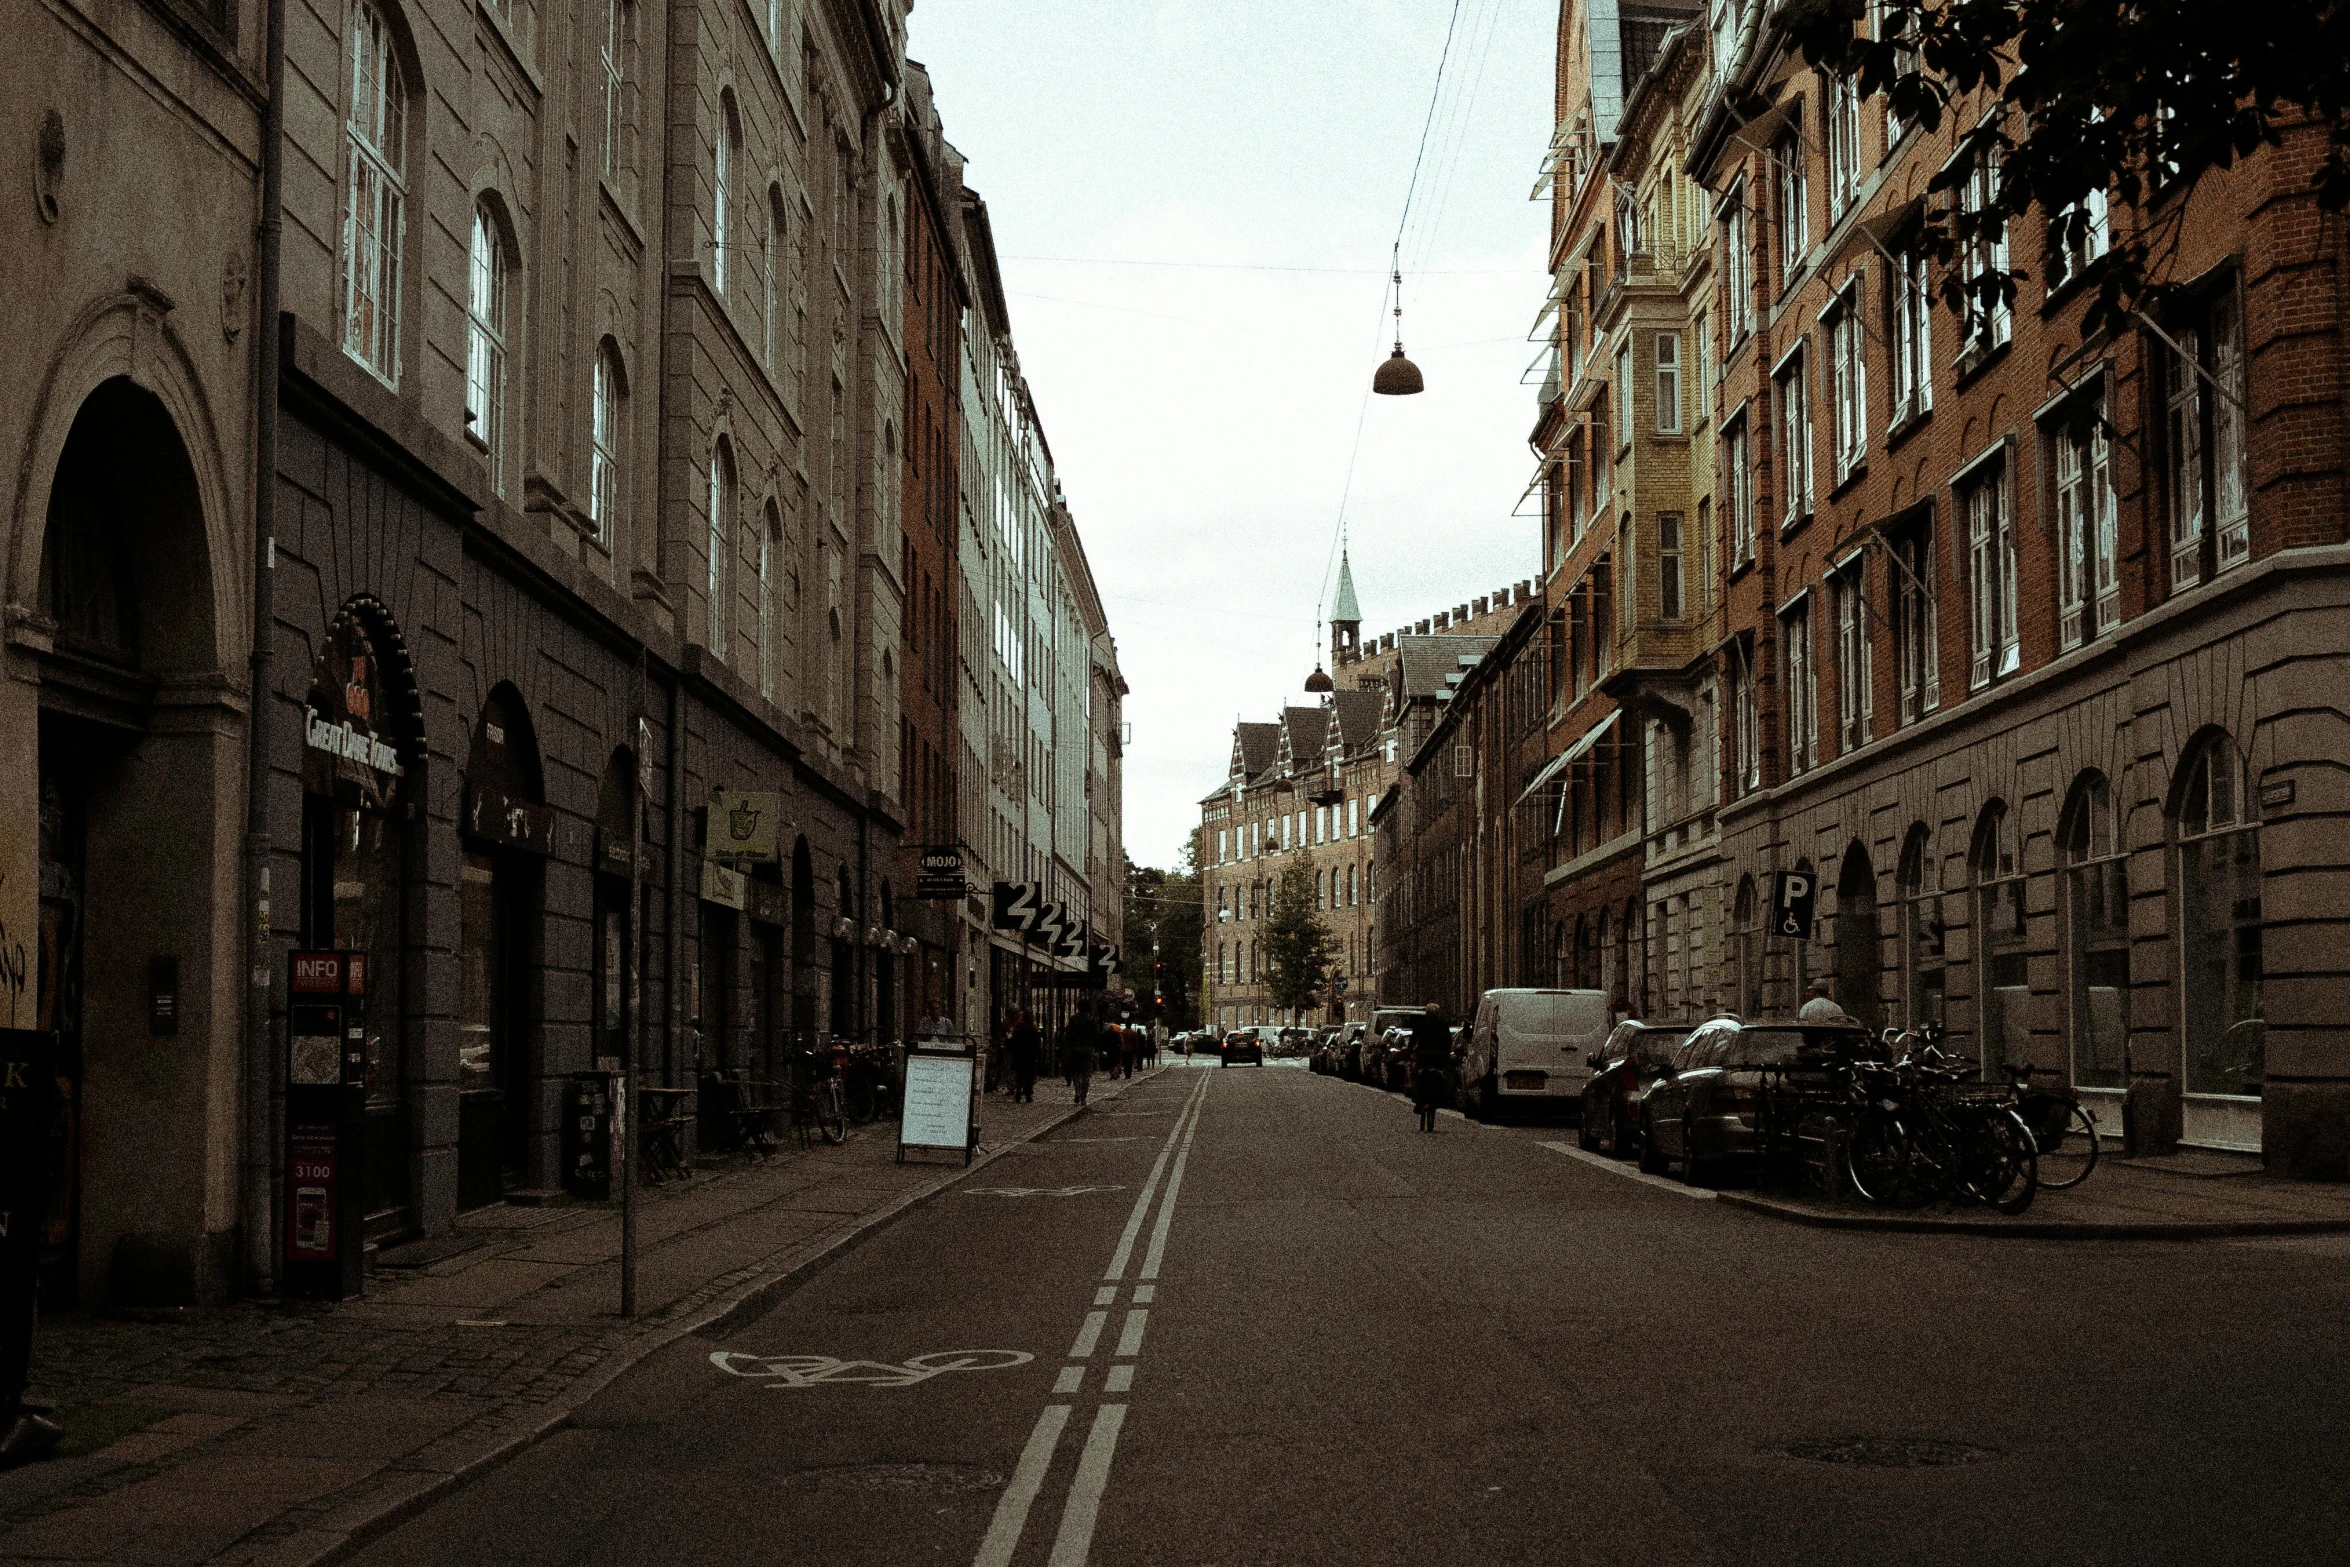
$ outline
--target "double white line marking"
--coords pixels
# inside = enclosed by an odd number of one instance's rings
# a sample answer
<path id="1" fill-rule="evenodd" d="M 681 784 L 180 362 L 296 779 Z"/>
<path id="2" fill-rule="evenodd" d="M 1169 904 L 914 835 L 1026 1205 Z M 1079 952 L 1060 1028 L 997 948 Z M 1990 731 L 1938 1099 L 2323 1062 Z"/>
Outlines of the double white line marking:
<path id="1" fill-rule="evenodd" d="M 1088 1360 L 1097 1352 L 1163 1178 L 1166 1185 L 1139 1272 L 1121 1325 L 1104 1385 L 1105 1392 L 1123 1394 L 1131 1389 L 1179 1192 L 1210 1076 L 1203 1075 L 1178 1115 L 1128 1219 L 1089 1310 L 1082 1321 L 1054 1390 L 1057 1395 L 1080 1392 Z M 974 1560 L 974 1567 L 1010 1567 L 1032 1508 L 1047 1479 L 1074 1406 L 1066 1403 L 1047 1404 L 1031 1433 Z M 1047 1567 L 1085 1567 L 1127 1406 L 1121 1402 L 1100 1404 L 1081 1451 Z"/>

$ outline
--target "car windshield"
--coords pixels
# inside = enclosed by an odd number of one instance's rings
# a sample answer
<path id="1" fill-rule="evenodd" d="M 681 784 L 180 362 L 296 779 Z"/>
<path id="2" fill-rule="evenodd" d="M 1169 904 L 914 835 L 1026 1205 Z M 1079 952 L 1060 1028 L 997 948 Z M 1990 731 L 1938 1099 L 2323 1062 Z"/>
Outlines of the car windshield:
<path id="1" fill-rule="evenodd" d="M 1689 1030 L 1655 1028 L 1641 1031 L 1625 1042 L 1624 1051 L 1643 1063 L 1663 1064 L 1668 1062 L 1688 1037 Z"/>
<path id="2" fill-rule="evenodd" d="M 1714 1064 L 1741 1067 L 1780 1066 L 1831 1060 L 1851 1060 L 1871 1054 L 1876 1046 L 1866 1030 L 1844 1027 L 1808 1027 L 1804 1026 L 1743 1027 L 1725 1041 Z"/>

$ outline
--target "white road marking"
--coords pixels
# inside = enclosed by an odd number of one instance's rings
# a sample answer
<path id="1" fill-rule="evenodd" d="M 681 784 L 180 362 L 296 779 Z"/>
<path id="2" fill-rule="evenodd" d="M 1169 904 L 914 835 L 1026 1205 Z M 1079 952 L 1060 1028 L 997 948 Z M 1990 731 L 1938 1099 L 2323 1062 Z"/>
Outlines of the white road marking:
<path id="1" fill-rule="evenodd" d="M 1140 1277 L 1148 1281 L 1157 1277 L 1162 1262 L 1172 1217 L 1199 1120 L 1199 1114 L 1196 1108 L 1184 1130 L 1182 1145 L 1169 1178 L 1166 1194 L 1162 1202 Z"/>
<path id="2" fill-rule="evenodd" d="M 1179 1115 L 1176 1126 L 1171 1129 L 1117 1245 L 1104 1278 L 1113 1281 L 1122 1280 L 1134 1245 L 1148 1212 L 1150 1203 L 1185 1123 L 1184 1118 Z M 1184 1106 L 1186 1112 L 1197 1104 L 1210 1079 L 1202 1077 Z"/>
<path id="3" fill-rule="evenodd" d="M 1097 1306 L 1107 1306 L 1115 1303 L 1118 1291 L 1117 1285 L 1104 1285 L 1098 1288 L 1093 1303 Z"/>
<path id="4" fill-rule="evenodd" d="M 1131 1391 L 1136 1367 L 1130 1363 L 1119 1363 L 1109 1368 L 1105 1384 L 1105 1393 L 1121 1394 Z"/>
<path id="5" fill-rule="evenodd" d="M 1581 1149 L 1571 1144 L 1557 1141 L 1538 1141 L 1536 1145 L 1595 1166 L 1619 1177 L 1699 1200 L 1716 1200 L 1717 1194 L 1711 1189 L 1691 1186 L 1629 1167 L 1612 1158 Z"/>
<path id="6" fill-rule="evenodd" d="M 974 1560 L 974 1567 L 1010 1567 L 1031 1507 L 1042 1486 L 1072 1408 L 1068 1404 L 1047 1405 L 1030 1436 Z"/>
<path id="7" fill-rule="evenodd" d="M 708 1357 L 713 1365 L 731 1375 L 762 1381 L 772 1388 L 849 1384 L 891 1388 L 911 1386 L 947 1372 L 1005 1369 L 1029 1363 L 1035 1358 L 1030 1352 L 1006 1350 L 962 1350 L 911 1356 L 903 1365 L 867 1360 L 846 1360 L 820 1355 L 761 1356 L 729 1351 L 714 1352 Z"/>
<path id="8" fill-rule="evenodd" d="M 1141 1349 L 1149 1312 L 1140 1308 L 1127 1311 L 1115 1353 L 1118 1357 L 1130 1357 L 1138 1355 Z"/>
<path id="9" fill-rule="evenodd" d="M 1069 1365 L 1062 1368 L 1057 1378 L 1054 1390 L 1056 1394 L 1073 1394 L 1080 1391 L 1085 1368 L 1078 1365 Z"/>
<path id="10" fill-rule="evenodd" d="M 1127 1407 L 1122 1404 L 1105 1404 L 1099 1407 L 1081 1456 L 1047 1567 L 1087 1567 L 1098 1511 Z"/>
<path id="11" fill-rule="evenodd" d="M 1087 1359 L 1094 1353 L 1108 1316 L 1106 1311 L 1096 1310 L 1088 1313 L 1066 1358 L 1073 1359 Z"/>
<path id="12" fill-rule="evenodd" d="M 1069 1198 L 1097 1192 L 1109 1192 L 1123 1189 L 1121 1185 L 1076 1185 L 1058 1188 L 1027 1188 L 1023 1187 L 985 1188 L 965 1188 L 966 1193 L 973 1195 L 996 1195 L 1011 1198 L 1042 1196 Z"/>
<path id="13" fill-rule="evenodd" d="M 1155 1299 L 1155 1285 L 1149 1284 L 1142 1284 L 1135 1287 L 1132 1294 L 1132 1298 L 1135 1304 L 1144 1305 L 1153 1303 Z"/>

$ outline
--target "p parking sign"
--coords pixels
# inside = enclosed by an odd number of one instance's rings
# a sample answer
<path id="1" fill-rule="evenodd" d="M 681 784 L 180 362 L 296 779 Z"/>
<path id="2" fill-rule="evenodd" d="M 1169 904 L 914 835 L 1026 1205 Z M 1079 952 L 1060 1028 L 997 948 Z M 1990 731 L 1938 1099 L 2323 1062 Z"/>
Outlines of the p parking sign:
<path id="1" fill-rule="evenodd" d="M 1773 930 L 1775 934 L 1798 940 L 1811 940 L 1813 932 L 1816 879 L 1810 872 L 1781 871 L 1774 874 L 1773 889 Z"/>

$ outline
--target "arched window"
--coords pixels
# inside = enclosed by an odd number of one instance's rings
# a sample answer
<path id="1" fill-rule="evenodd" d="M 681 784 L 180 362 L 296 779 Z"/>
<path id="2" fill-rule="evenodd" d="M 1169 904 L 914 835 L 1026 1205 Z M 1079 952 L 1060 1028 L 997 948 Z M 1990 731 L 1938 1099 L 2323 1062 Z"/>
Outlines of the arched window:
<path id="1" fill-rule="evenodd" d="M 348 354 L 386 382 L 397 385 L 401 245 L 404 231 L 405 96 L 392 33 L 383 14 L 365 0 L 359 0 L 352 17 L 348 55 L 349 97 L 346 109 L 347 190 L 342 241 L 343 346 Z"/>
<path id="2" fill-rule="evenodd" d="M 467 306 L 468 347 L 465 392 L 466 434 L 488 454 L 493 490 L 502 495 L 503 406 L 507 348 L 506 309 L 508 261 L 499 223 L 488 202 L 476 202 L 469 251 Z"/>
<path id="3" fill-rule="evenodd" d="M 779 510 L 771 499 L 766 506 L 758 544 L 758 676 L 760 697 L 771 702 L 775 699 L 777 658 L 776 633 L 778 627 L 777 582 L 782 530 Z"/>
<path id="4" fill-rule="evenodd" d="M 2241 754 L 2227 735 L 2213 732 L 2190 750 L 2173 817 L 2179 870 L 2184 1092 L 2189 1096 L 2187 1136 L 2200 1141 L 2198 1121 L 2211 1119 L 2220 1141 L 2243 1142 L 2220 1118 L 2242 1119 L 2242 1111 L 2193 1105 L 2195 1096 L 2256 1099 L 2264 1092 L 2265 1043 L 2261 996 L 2264 972 L 2261 853 L 2258 824 Z"/>
<path id="5" fill-rule="evenodd" d="M 607 544 L 611 542 L 620 502 L 619 463 L 623 417 L 622 401 L 624 394 L 617 348 L 608 337 L 599 347 L 593 370 L 591 430 L 591 477 L 589 511 L 594 539 Z"/>
<path id="6" fill-rule="evenodd" d="M 768 219 L 762 263 L 762 283 L 764 291 L 763 328 L 763 359 L 771 375 L 783 374 L 785 338 L 783 314 L 790 306 L 783 271 L 787 232 L 781 190 L 771 186 L 768 203 Z"/>
<path id="7" fill-rule="evenodd" d="M 1915 1029 L 1946 1024 L 1945 923 L 1939 886 L 1939 862 L 1932 852 L 1927 828 L 1922 823 L 1913 825 L 1906 838 L 1897 870 L 1903 952 L 1905 1027 Z"/>
<path id="8" fill-rule="evenodd" d="M 714 142 L 712 227 L 713 257 L 712 279 L 714 290 L 723 296 L 729 287 L 729 252 L 731 236 L 732 181 L 736 138 L 736 114 L 732 92 L 723 92 L 720 98 L 719 121 Z"/>
<path id="9" fill-rule="evenodd" d="M 1760 906 L 1754 877 L 1748 875 L 1741 878 L 1735 895 L 1731 941 L 1736 970 L 1735 989 L 1737 1016 L 1746 1019 L 1756 1018 L 1760 1013 L 1763 943 Z"/>
<path id="10" fill-rule="evenodd" d="M 2025 887 L 2012 818 L 2003 802 L 1994 800 L 1982 808 L 1969 857 L 1975 889 L 1975 975 L 1978 1015 L 1978 1052 L 1986 1075 L 2005 1064 L 2022 1064 L 2030 1060 L 2028 964 L 2025 949 Z"/>
<path id="11" fill-rule="evenodd" d="M 1360 885 L 1358 875 L 1358 865 L 1349 865 L 1346 872 L 1347 904 L 1351 907 L 1359 905 L 1359 895 Z"/>
<path id="12" fill-rule="evenodd" d="M 733 535 L 730 520 L 733 483 L 733 460 L 728 442 L 722 437 L 713 443 L 709 468 L 707 506 L 708 533 L 706 543 L 708 627 L 707 647 L 722 663 L 727 661 L 727 599 L 728 585 L 727 557 Z"/>
<path id="13" fill-rule="evenodd" d="M 1880 968 L 1882 960 L 1876 873 L 1865 845 L 1856 838 L 1845 852 L 1838 880 L 1835 930 L 1836 1000 L 1845 1011 L 1873 1030 L 1881 1026 Z"/>
<path id="14" fill-rule="evenodd" d="M 2059 852 L 2064 865 L 2064 962 L 2072 1082 L 2078 1088 L 2125 1089 L 2124 1064 L 2129 1030 L 2129 942 L 2126 862 L 2105 776 L 2090 770 L 2074 783 L 2059 829 Z"/>
<path id="15" fill-rule="evenodd" d="M 1317 869 L 1315 876 L 1315 893 L 1317 910 L 1327 910 L 1330 906 L 1328 873 Z"/>
<path id="16" fill-rule="evenodd" d="M 628 56 L 634 25 L 633 0 L 606 0 L 606 19 L 600 54 L 603 82 L 603 116 L 602 171 L 606 181 L 617 181 L 623 165 L 622 144 L 625 121 L 625 99 Z"/>

